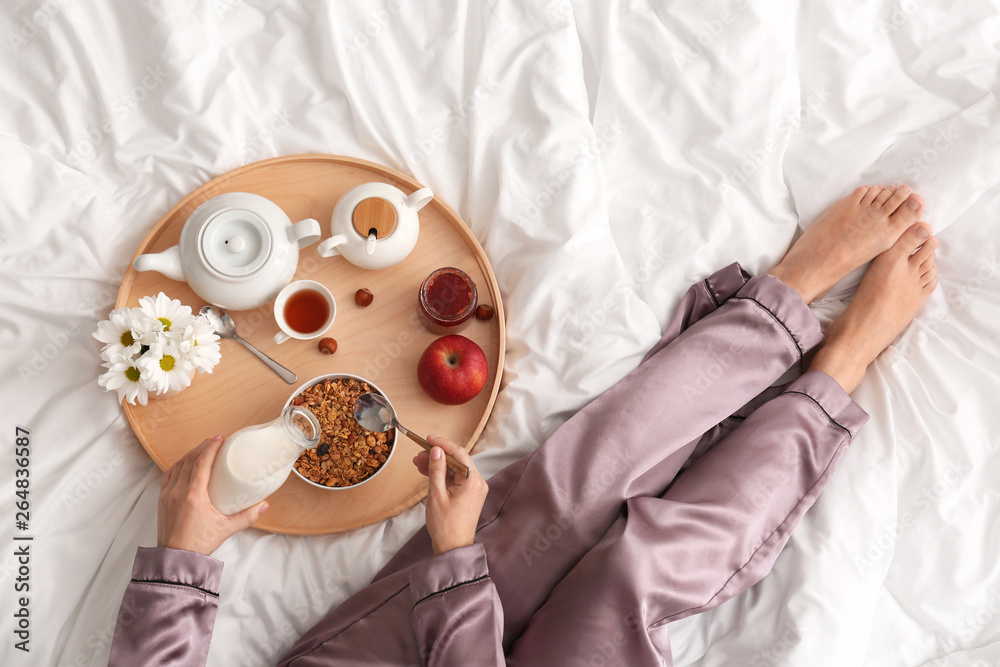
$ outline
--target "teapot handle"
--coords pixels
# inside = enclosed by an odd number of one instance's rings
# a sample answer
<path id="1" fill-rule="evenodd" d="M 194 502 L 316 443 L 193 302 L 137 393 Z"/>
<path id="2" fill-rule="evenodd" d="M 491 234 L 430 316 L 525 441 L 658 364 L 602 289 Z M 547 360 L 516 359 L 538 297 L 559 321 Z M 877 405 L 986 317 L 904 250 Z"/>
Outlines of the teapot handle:
<path id="1" fill-rule="evenodd" d="M 413 193 L 404 199 L 404 204 L 409 208 L 415 211 L 418 211 L 431 201 L 434 197 L 433 192 L 428 188 L 423 188 Z"/>
<path id="2" fill-rule="evenodd" d="M 321 233 L 319 221 L 311 218 L 307 218 L 295 223 L 288 227 L 288 233 L 289 241 L 293 243 L 297 243 L 300 249 L 304 248 L 314 243 L 319 240 Z"/>
<path id="3" fill-rule="evenodd" d="M 331 257 L 341 253 L 336 247 L 346 243 L 347 239 L 345 235 L 335 235 L 325 240 L 318 246 L 317 251 L 321 257 Z"/>

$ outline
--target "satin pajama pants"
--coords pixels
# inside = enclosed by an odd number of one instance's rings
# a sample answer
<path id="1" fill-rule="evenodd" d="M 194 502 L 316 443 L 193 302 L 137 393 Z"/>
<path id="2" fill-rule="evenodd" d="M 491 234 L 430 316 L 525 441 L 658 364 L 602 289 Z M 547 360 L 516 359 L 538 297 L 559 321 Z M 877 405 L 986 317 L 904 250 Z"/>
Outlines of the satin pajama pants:
<path id="1" fill-rule="evenodd" d="M 751 278 L 734 263 L 690 288 L 660 341 L 631 373 L 564 423 L 539 449 L 493 476 L 475 540 L 483 543 L 504 614 L 504 648 L 509 666 L 670 665 L 666 623 L 712 608 L 749 588 L 768 573 L 795 525 L 821 492 L 843 453 L 868 416 L 828 375 L 812 370 L 785 386 L 770 386 L 822 339 L 818 322 L 796 292 L 770 275 Z M 434 555 L 424 528 L 403 547 L 367 587 L 341 605 L 302 637 L 284 660 L 298 666 L 341 664 L 363 652 L 367 664 L 423 664 L 411 627 L 407 569 Z"/>

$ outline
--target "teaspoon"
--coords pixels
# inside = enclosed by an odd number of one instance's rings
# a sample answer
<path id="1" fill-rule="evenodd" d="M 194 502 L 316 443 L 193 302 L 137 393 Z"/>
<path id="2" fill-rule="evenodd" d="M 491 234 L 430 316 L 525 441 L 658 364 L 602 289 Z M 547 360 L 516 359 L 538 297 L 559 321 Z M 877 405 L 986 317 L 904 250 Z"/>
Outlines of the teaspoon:
<path id="1" fill-rule="evenodd" d="M 276 373 L 288 384 L 293 384 L 298 381 L 296 374 L 276 362 L 268 356 L 260 351 L 237 334 L 235 324 L 229 314 L 218 308 L 208 305 L 200 309 L 200 314 L 207 317 L 216 334 L 225 339 L 232 339 L 241 343 Z"/>
<path id="2" fill-rule="evenodd" d="M 394 427 L 419 444 L 428 452 L 433 448 L 425 439 L 403 427 L 398 421 L 392 408 L 384 397 L 375 393 L 369 392 L 357 397 L 354 407 L 354 415 L 356 420 L 364 429 L 374 432 L 384 432 Z M 467 479 L 469 475 L 469 468 L 449 455 L 445 454 L 447 466 L 458 475 Z"/>

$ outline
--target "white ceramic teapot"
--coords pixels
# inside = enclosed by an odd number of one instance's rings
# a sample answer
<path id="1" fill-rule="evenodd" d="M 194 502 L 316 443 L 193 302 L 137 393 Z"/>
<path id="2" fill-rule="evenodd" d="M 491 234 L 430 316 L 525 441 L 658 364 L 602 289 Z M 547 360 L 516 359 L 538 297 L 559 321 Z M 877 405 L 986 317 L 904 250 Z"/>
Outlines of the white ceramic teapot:
<path id="1" fill-rule="evenodd" d="M 252 193 L 226 193 L 209 199 L 192 212 L 183 228 L 179 244 L 157 254 L 145 254 L 135 258 L 133 265 L 137 271 L 157 271 L 171 279 L 188 283 L 195 293 L 209 303 L 228 310 L 249 310 L 269 302 L 292 280 L 297 266 L 299 250 L 317 241 L 320 236 L 320 224 L 310 217 L 293 224 L 283 210 L 267 198 Z"/>
<path id="2" fill-rule="evenodd" d="M 383 269 L 403 261 L 415 246 L 419 230 L 418 211 L 435 197 L 429 188 L 423 188 L 407 196 L 397 188 L 385 183 L 372 182 L 360 185 L 347 192 L 338 202 L 332 215 L 331 226 L 332 237 L 322 242 L 318 248 L 318 253 L 325 258 L 340 254 L 351 263 L 366 269 Z"/>

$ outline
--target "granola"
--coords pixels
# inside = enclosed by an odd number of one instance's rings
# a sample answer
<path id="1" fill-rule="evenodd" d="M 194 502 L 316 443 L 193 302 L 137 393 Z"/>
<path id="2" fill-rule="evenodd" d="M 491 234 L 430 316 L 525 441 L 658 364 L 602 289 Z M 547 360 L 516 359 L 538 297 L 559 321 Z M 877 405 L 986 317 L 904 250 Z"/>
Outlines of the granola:
<path id="1" fill-rule="evenodd" d="M 373 433 L 362 428 L 353 417 L 354 403 L 359 396 L 374 390 L 366 383 L 353 378 L 332 379 L 328 379 L 307 389 L 293 399 L 293 404 L 302 405 L 315 414 L 321 426 L 322 431 L 319 445 L 302 453 L 294 464 L 295 470 L 312 482 L 330 487 L 348 487 L 360 483 L 375 473 L 387 461 L 392 445 L 390 433 Z"/>

